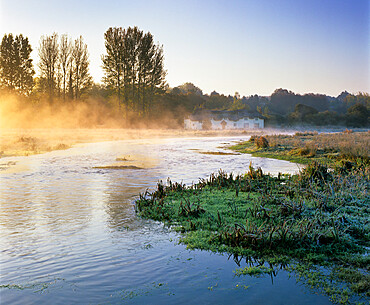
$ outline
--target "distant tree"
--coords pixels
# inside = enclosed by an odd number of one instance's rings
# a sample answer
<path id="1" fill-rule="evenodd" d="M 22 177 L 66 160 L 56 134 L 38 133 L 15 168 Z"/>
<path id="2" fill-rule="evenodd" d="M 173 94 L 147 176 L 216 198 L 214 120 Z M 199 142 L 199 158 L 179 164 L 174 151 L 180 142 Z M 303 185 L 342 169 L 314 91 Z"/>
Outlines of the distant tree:
<path id="1" fill-rule="evenodd" d="M 37 100 L 39 100 L 43 98 L 45 93 L 46 92 L 48 91 L 47 82 L 45 78 L 41 77 L 35 77 L 34 80 L 34 84 L 35 84 L 32 91 L 32 99 Z"/>
<path id="2" fill-rule="evenodd" d="M 356 104 L 362 104 L 367 107 L 368 110 L 370 110 L 370 96 L 368 93 L 364 93 L 360 92 L 358 94 L 354 95 L 350 94 L 346 95 L 346 96 L 343 101 L 347 108 L 347 109 L 355 105 Z"/>
<path id="3" fill-rule="evenodd" d="M 318 110 L 319 111 L 325 111 L 329 109 L 329 100 L 327 96 L 320 94 L 314 94 L 310 93 L 302 96 L 300 95 L 296 95 L 298 103 L 306 105 L 314 108 Z"/>
<path id="4" fill-rule="evenodd" d="M 271 110 L 279 114 L 286 114 L 290 112 L 294 111 L 294 107 L 298 102 L 295 94 L 292 92 L 285 89 L 276 89 L 271 96 Z"/>
<path id="5" fill-rule="evenodd" d="M 12 34 L 5 35 L 2 40 L 0 48 L 0 86 L 8 89 L 15 90 L 25 95 L 29 95 L 34 85 L 33 75 L 35 74 L 30 56 L 32 49 L 28 41 L 28 37 L 23 37 L 22 33 L 14 38 Z"/>
<path id="6" fill-rule="evenodd" d="M 357 101 L 357 102 L 362 104 L 365 105 L 369 112 L 370 110 L 370 94 L 365 92 L 360 92 L 356 95 Z"/>
<path id="7" fill-rule="evenodd" d="M 171 89 L 171 93 L 174 94 L 179 95 L 177 94 L 181 94 L 181 92 L 179 88 L 177 87 L 175 87 Z"/>
<path id="8" fill-rule="evenodd" d="M 347 109 L 346 104 L 343 102 L 344 101 L 337 98 L 335 98 L 331 100 L 329 104 L 329 109 L 332 111 L 334 111 L 341 114 L 345 114 Z"/>
<path id="9" fill-rule="evenodd" d="M 297 94 L 294 93 L 285 89 L 277 89 L 271 96 L 270 105 L 270 109 L 274 112 L 281 114 L 287 114 L 294 111 L 295 106 L 298 104 L 303 104 L 308 106 L 313 107 L 319 111 L 325 111 L 329 109 L 330 103 L 329 97 L 325 95 L 319 94 L 313 94 L 311 93 L 303 95 Z"/>
<path id="10" fill-rule="evenodd" d="M 201 96 L 203 95 L 203 93 L 201 89 L 190 82 L 187 82 L 177 87 L 181 92 L 181 93 L 185 94 L 192 93 Z"/>
<path id="11" fill-rule="evenodd" d="M 97 83 L 92 83 L 91 87 L 88 94 L 89 96 L 103 104 L 105 104 L 111 106 L 109 103 L 110 89 L 107 89 L 107 87 L 101 84 Z"/>
<path id="12" fill-rule="evenodd" d="M 363 104 L 359 103 L 357 103 L 348 109 L 346 115 L 346 122 L 348 126 L 355 127 L 361 127 L 368 126 L 369 124 L 369 112 L 367 108 Z"/>
<path id="13" fill-rule="evenodd" d="M 370 110 L 370 94 L 365 92 L 360 92 L 356 95 L 357 101 L 357 102 L 362 104 L 365 105 L 369 112 Z"/>
<path id="14" fill-rule="evenodd" d="M 344 121 L 343 120 L 343 116 L 333 111 L 323 111 L 325 112 L 321 112 L 314 114 L 310 114 L 306 115 L 305 119 L 305 123 L 306 122 L 310 124 L 319 126 L 336 125 L 343 125 Z"/>
<path id="15" fill-rule="evenodd" d="M 351 94 L 346 91 L 344 91 L 340 93 L 336 99 L 340 101 L 344 101 L 347 96 Z"/>
<path id="16" fill-rule="evenodd" d="M 265 127 L 268 127 L 280 125 L 285 125 L 287 122 L 286 117 L 283 116 L 278 114 L 270 114 L 267 116 L 265 116 Z"/>
<path id="17" fill-rule="evenodd" d="M 246 105 L 243 103 L 242 102 L 238 96 L 240 97 L 240 95 L 236 92 L 235 96 L 234 97 L 233 102 L 231 106 L 228 110 L 232 111 L 239 110 L 243 110 L 248 108 L 247 105 Z"/>
<path id="18" fill-rule="evenodd" d="M 233 101 L 231 101 L 224 95 L 214 94 L 210 93 L 212 94 L 210 96 L 206 98 L 205 104 L 205 108 L 208 109 L 215 109 L 222 110 L 229 109 L 231 106 Z"/>
<path id="19" fill-rule="evenodd" d="M 50 100 L 53 100 L 55 90 L 57 86 L 57 73 L 59 62 L 59 53 L 58 34 L 54 33 L 49 36 L 42 36 L 40 40 L 39 53 L 39 65 L 41 77 L 46 79 L 47 90 Z"/>
<path id="20" fill-rule="evenodd" d="M 269 113 L 270 113 L 269 109 L 266 105 L 263 109 L 263 113 L 262 113 L 264 117 L 268 118 L 269 117 Z"/>
<path id="21" fill-rule="evenodd" d="M 306 118 L 316 114 L 319 112 L 314 108 L 303 104 L 297 104 L 295 107 L 295 111 L 290 113 L 288 116 L 288 119 L 290 123 L 294 124 L 296 123 L 307 122 Z"/>
<path id="22" fill-rule="evenodd" d="M 318 110 L 313 107 L 305 105 L 306 104 L 297 104 L 295 107 L 295 112 L 300 114 L 303 117 L 307 115 L 317 114 L 318 112 Z"/>
<path id="23" fill-rule="evenodd" d="M 265 109 L 269 103 L 268 99 L 266 97 L 262 97 L 257 95 L 250 95 L 252 96 L 242 98 L 242 102 L 246 105 L 248 110 L 254 112 L 260 112 L 262 113 L 264 111 L 261 109 Z M 259 111 L 258 111 L 259 108 L 261 110 Z"/>
<path id="24" fill-rule="evenodd" d="M 251 110 L 252 111 L 257 111 L 257 107 L 260 106 L 259 96 L 257 95 L 253 95 L 247 98 L 243 98 L 242 101 L 244 104 L 248 105 L 248 106 Z"/>

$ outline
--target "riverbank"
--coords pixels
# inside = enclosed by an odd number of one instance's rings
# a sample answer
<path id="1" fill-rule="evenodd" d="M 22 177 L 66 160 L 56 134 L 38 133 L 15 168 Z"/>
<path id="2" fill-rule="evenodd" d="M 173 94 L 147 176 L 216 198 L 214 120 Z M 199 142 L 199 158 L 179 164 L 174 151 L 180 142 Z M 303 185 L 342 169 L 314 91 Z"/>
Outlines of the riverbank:
<path id="1" fill-rule="evenodd" d="M 324 289 L 323 293 L 330 295 L 333 302 L 344 303 L 354 300 L 370 297 L 370 262 L 368 252 L 370 244 L 370 212 L 369 208 L 370 168 L 363 164 L 349 169 L 342 167 L 330 172 L 326 166 L 315 163 L 305 168 L 300 174 L 292 176 L 284 175 L 273 177 L 263 174 L 261 169 L 250 168 L 247 174 L 235 177 L 221 171 L 217 174 L 212 174 L 209 178 L 189 187 L 181 184 L 169 182 L 165 185 L 159 183 L 153 193 L 144 193 L 136 203 L 137 212 L 142 217 L 163 221 L 184 234 L 180 240 L 190 248 L 224 252 L 250 259 L 261 259 L 263 263 L 250 269 L 236 270 L 237 275 L 267 273 L 276 268 L 289 268 L 316 289 Z"/>
<path id="2" fill-rule="evenodd" d="M 262 134 L 262 131 L 207 131 L 193 131 L 177 129 L 159 130 L 161 129 L 110 129 L 98 128 L 96 129 L 0 129 L 0 157 L 19 156 L 25 156 L 43 153 L 55 150 L 67 149 L 76 144 L 109 141 L 114 141 L 136 139 L 144 139 L 188 137 L 236 136 L 243 136 L 255 134 Z"/>
<path id="3" fill-rule="evenodd" d="M 267 135 L 261 138 L 259 135 L 254 136 L 248 141 L 241 142 L 228 148 L 237 152 L 250 154 L 256 157 L 263 157 L 284 160 L 302 164 L 308 164 L 315 161 L 332 167 L 337 161 L 343 160 L 364 162 L 369 165 L 370 147 L 370 132 L 354 132 L 347 130 L 343 132 L 333 133 L 301 132 L 296 132 L 294 135 L 284 134 Z"/>
<path id="4" fill-rule="evenodd" d="M 241 153 L 248 153 L 258 157 L 265 157 L 286 160 L 294 162 L 306 164 L 313 160 L 322 161 L 332 160 L 338 154 L 335 149 L 330 146 L 325 148 L 327 153 L 332 155 L 323 159 L 321 154 L 320 139 L 325 139 L 324 146 L 328 143 L 334 144 L 344 142 L 337 140 L 338 135 L 345 134 L 339 132 L 327 134 L 318 134 L 314 132 L 297 132 L 291 129 L 234 130 L 201 130 L 197 131 L 178 129 L 110 129 L 106 128 L 76 129 L 70 129 L 56 128 L 54 129 L 0 129 L 0 157 L 19 156 L 25 156 L 37 154 L 69 148 L 76 144 L 137 139 L 170 138 L 193 137 L 246 136 L 265 136 L 269 141 L 269 149 L 263 149 L 257 148 L 253 142 L 242 142 L 230 148 Z M 362 154 L 366 153 L 369 154 L 370 141 L 369 132 L 355 132 L 346 136 L 347 140 L 346 149 L 352 151 L 360 150 Z"/>

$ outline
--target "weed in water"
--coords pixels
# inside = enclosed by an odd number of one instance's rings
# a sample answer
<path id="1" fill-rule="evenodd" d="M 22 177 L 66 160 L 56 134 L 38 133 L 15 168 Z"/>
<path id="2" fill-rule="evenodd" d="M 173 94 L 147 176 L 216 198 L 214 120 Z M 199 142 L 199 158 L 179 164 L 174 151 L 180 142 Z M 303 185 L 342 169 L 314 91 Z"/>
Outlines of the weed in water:
<path id="1" fill-rule="evenodd" d="M 351 297 L 352 293 L 360 296 L 368 294 L 369 270 L 357 273 L 353 273 L 369 266 L 369 258 L 366 252 L 370 244 L 370 211 L 369 204 L 370 174 L 369 167 L 361 163 L 350 168 L 330 170 L 325 165 L 313 163 L 296 175 L 283 175 L 272 177 L 251 166 L 246 174 L 234 176 L 221 170 L 217 173 L 188 187 L 168 181 L 166 185 L 160 182 L 154 192 L 141 194 L 136 206 L 137 213 L 143 217 L 163 221 L 178 228 L 184 234 L 180 240 L 190 248 L 232 253 L 236 257 L 262 257 L 276 263 L 282 257 L 281 267 L 291 260 L 325 266 L 329 268 L 353 268 L 352 277 L 345 277 L 343 272 L 335 272 L 331 275 L 340 283 L 344 282 L 349 292 L 347 296 L 337 292 L 338 286 L 326 286 L 324 293 L 332 295 L 338 303 Z M 254 268 L 243 271 L 247 274 L 253 272 Z M 328 279 L 328 275 L 323 274 L 322 278 Z M 260 268 L 262 272 L 268 269 Z"/>

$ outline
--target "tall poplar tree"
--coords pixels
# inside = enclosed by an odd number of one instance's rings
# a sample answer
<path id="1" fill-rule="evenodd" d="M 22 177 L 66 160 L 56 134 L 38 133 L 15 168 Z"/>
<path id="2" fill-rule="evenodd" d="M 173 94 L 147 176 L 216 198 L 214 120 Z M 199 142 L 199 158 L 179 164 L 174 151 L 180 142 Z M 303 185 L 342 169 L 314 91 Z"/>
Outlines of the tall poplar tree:
<path id="1" fill-rule="evenodd" d="M 71 58 L 72 74 L 71 80 L 73 81 L 74 97 L 77 99 L 79 99 L 84 91 L 90 87 L 92 82 L 92 79 L 89 73 L 89 56 L 87 46 L 84 42 L 82 36 L 81 36 L 75 40 L 73 45 Z"/>
<path id="2" fill-rule="evenodd" d="M 35 74 L 30 56 L 32 49 L 28 41 L 28 37 L 23 37 L 22 33 L 14 38 L 12 34 L 5 34 L 0 45 L 0 86 L 8 89 L 15 90 L 20 93 L 26 95 L 30 93 L 34 85 L 33 75 Z"/>
<path id="3" fill-rule="evenodd" d="M 53 33 L 52 35 L 48 36 L 42 36 L 40 40 L 39 55 L 39 66 L 41 74 L 41 77 L 45 79 L 47 87 L 49 98 L 51 100 L 53 99 L 55 90 L 57 86 L 57 74 L 59 62 L 59 50 L 58 37 L 57 33 Z"/>
<path id="4" fill-rule="evenodd" d="M 55 97 L 63 96 L 64 102 L 67 96 L 71 99 L 79 99 L 86 90 L 91 87 L 92 81 L 89 71 L 89 55 L 86 43 L 85 44 L 82 35 L 72 42 L 70 38 L 65 34 L 60 36 L 60 41 L 58 41 L 58 34 L 55 33 L 50 36 L 42 36 L 40 40 L 39 56 L 40 58 L 39 65 L 41 74 L 41 78 L 46 84 L 46 90 L 51 100 Z"/>
<path id="5" fill-rule="evenodd" d="M 71 64 L 71 59 L 72 47 L 71 42 L 67 35 L 63 34 L 60 38 L 60 49 L 59 56 L 60 68 L 62 76 L 62 86 L 63 98 L 64 102 L 66 100 L 66 96 L 68 79 L 68 74 L 69 68 Z"/>
<path id="6" fill-rule="evenodd" d="M 118 28 L 109 28 L 105 34 L 106 55 L 102 55 L 103 67 L 105 74 L 103 80 L 105 85 L 115 90 L 121 104 L 121 94 L 123 90 L 123 98 L 126 109 L 130 109 L 142 116 L 147 115 L 150 110 L 150 106 L 153 101 L 156 94 L 162 91 L 165 85 L 165 77 L 163 47 L 155 44 L 151 32 L 145 33 L 136 27 L 130 27 L 126 29 Z"/>
<path id="7" fill-rule="evenodd" d="M 122 102 L 121 98 L 124 84 L 123 81 L 125 75 L 124 66 L 124 39 L 125 31 L 120 27 L 118 28 L 110 28 L 106 31 L 104 35 L 105 41 L 105 46 L 107 55 L 102 55 L 103 67 L 105 74 L 103 81 L 109 88 L 111 88 L 117 92 L 119 107 L 120 107 Z"/>

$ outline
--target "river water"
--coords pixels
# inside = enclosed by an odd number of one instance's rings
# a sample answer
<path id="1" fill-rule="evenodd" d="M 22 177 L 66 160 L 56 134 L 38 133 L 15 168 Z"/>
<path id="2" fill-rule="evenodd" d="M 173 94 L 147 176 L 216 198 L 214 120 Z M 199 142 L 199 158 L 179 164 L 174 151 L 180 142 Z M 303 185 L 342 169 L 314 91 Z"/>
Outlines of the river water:
<path id="1" fill-rule="evenodd" d="M 228 172 L 243 173 L 249 166 L 250 162 L 273 174 L 280 172 L 291 173 L 298 171 L 297 165 L 289 162 L 252 157 L 248 155 L 218 155 L 200 154 L 199 151 L 224 151 L 220 147 L 243 138 L 237 137 L 197 138 L 139 140 L 105 142 L 80 145 L 67 150 L 26 157 L 2 158 L 0 163 L 13 165 L 8 169 L 0 171 L 0 304 L 226 304 L 329 304 L 329 298 L 307 288 L 286 271 L 280 270 L 276 277 L 264 276 L 258 278 L 246 276 L 237 277 L 233 272 L 239 265 L 226 255 L 190 250 L 178 243 L 178 234 L 171 231 L 160 223 L 136 217 L 133 204 L 139 193 L 154 187 L 159 180 L 171 179 L 189 184 L 222 168 Z M 109 168 L 109 166 L 129 166 L 130 168 Z M 116 161 L 116 158 L 124 158 L 130 161 Z M 240 267 L 244 267 L 247 263 L 241 260 Z"/>

